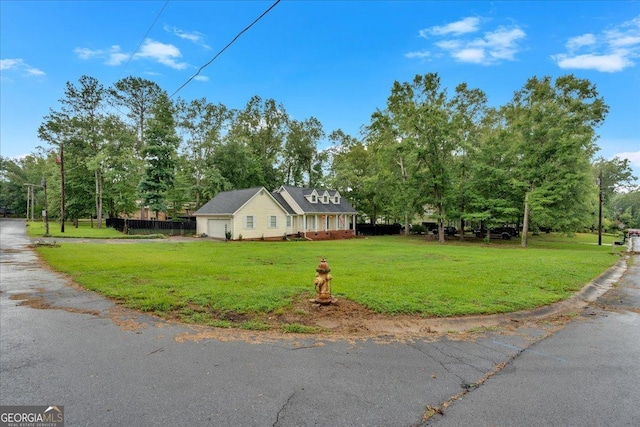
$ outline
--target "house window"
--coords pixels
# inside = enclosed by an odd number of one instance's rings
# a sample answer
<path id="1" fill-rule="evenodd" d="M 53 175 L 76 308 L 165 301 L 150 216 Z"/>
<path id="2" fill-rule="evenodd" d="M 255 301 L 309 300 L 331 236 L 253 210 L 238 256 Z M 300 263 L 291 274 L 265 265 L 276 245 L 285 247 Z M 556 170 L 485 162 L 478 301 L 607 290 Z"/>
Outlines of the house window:
<path id="1" fill-rule="evenodd" d="M 269 216 L 268 219 L 268 227 L 271 228 L 277 228 L 277 216 Z"/>
<path id="2" fill-rule="evenodd" d="M 246 229 L 255 229 L 255 217 L 253 216 L 245 216 L 244 227 Z"/>
<path id="3" fill-rule="evenodd" d="M 327 203 L 329 202 L 328 195 L 324 195 L 323 199 L 323 203 Z"/>
<path id="4" fill-rule="evenodd" d="M 287 218 L 286 221 L 286 225 L 287 227 L 291 227 L 292 225 L 292 217 L 290 216 L 285 217 Z"/>
<path id="5" fill-rule="evenodd" d="M 317 197 L 315 194 L 311 196 L 311 203 L 316 203 L 317 201 Z"/>
<path id="6" fill-rule="evenodd" d="M 339 196 L 335 196 L 334 199 L 334 204 L 340 204 L 340 200 Z"/>

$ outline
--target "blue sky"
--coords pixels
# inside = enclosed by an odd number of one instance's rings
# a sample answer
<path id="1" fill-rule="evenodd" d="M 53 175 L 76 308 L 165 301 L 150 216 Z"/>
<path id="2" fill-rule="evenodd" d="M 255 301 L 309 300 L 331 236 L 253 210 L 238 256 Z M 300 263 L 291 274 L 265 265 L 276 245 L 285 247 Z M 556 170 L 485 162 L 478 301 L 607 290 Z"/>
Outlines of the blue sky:
<path id="1" fill-rule="evenodd" d="M 278 100 L 292 117 L 301 120 L 313 116 L 320 120 L 327 134 L 339 128 L 355 136 L 377 108 L 383 109 L 394 81 L 409 81 L 417 74 L 436 72 L 451 93 L 459 82 L 485 91 L 491 105 L 502 105 L 532 76 L 556 76 L 571 73 L 594 82 L 610 108 L 606 123 L 598 129 L 600 155 L 608 159 L 616 155 L 632 160 L 636 174 L 640 176 L 640 1 L 437 1 L 316 1 L 284 0 L 176 95 L 185 99 L 202 98 L 234 108 L 242 108 L 252 95 Z M 37 139 L 37 128 L 50 108 L 59 109 L 66 81 L 76 83 L 83 74 L 95 77 L 106 87 L 129 74 L 153 80 L 171 95 L 273 2 L 269 1 L 25 1 L 1 0 L 0 5 L 0 154 L 11 157 L 28 154 L 44 143 Z"/>

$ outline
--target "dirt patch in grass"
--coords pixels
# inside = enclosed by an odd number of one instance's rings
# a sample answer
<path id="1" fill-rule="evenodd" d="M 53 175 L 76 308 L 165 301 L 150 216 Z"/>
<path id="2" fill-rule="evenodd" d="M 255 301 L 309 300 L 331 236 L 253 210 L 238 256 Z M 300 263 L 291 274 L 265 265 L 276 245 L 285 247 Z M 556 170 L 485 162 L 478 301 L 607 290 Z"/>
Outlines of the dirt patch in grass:
<path id="1" fill-rule="evenodd" d="M 222 313 L 210 312 L 199 306 L 191 305 L 186 308 L 190 315 L 185 315 L 185 310 L 166 313 L 144 313 L 126 308 L 118 303 L 105 312 L 61 306 L 50 302 L 38 293 L 20 293 L 11 295 L 10 299 L 20 301 L 19 305 L 25 305 L 35 309 L 58 309 L 73 313 L 87 314 L 103 318 L 109 317 L 122 331 L 139 333 L 145 328 L 178 324 L 189 327 L 189 331 L 174 336 L 177 342 L 213 339 L 224 341 L 244 341 L 253 343 L 272 342 L 288 339 L 293 349 L 309 347 L 307 339 L 320 340 L 344 340 L 348 341 L 371 340 L 382 343 L 412 340 L 418 338 L 425 340 L 435 340 L 445 335 L 452 340 L 463 340 L 476 338 L 486 333 L 517 334 L 520 328 L 540 328 L 550 333 L 556 330 L 573 318 L 570 307 L 563 306 L 562 312 L 545 313 L 523 312 L 499 315 L 440 318 L 405 315 L 384 315 L 373 311 L 353 301 L 338 298 L 334 304 L 320 305 L 310 301 L 314 295 L 307 293 L 300 295 L 286 308 L 273 313 L 259 314 L 238 313 L 230 311 Z M 316 342 L 313 346 L 321 345 Z"/>
<path id="2" fill-rule="evenodd" d="M 252 316 L 242 316 L 239 320 L 270 327 L 266 330 L 248 330 L 236 322 L 228 327 L 213 327 L 200 324 L 191 324 L 192 331 L 180 334 L 174 338 L 180 342 L 213 339 L 225 341 L 270 342 L 291 337 L 295 349 L 297 339 L 308 338 L 326 340 L 341 340 L 354 341 L 367 339 L 382 342 L 406 341 L 418 338 L 423 340 L 438 339 L 444 335 L 453 340 L 462 340 L 471 339 L 490 332 L 508 335 L 517 334 L 519 328 L 539 328 L 550 333 L 561 327 L 573 318 L 567 307 L 563 307 L 562 312 L 556 312 L 543 314 L 521 312 L 517 315 L 511 314 L 441 318 L 400 315 L 394 316 L 377 313 L 353 301 L 341 299 L 330 305 L 319 305 L 310 301 L 312 295 L 306 294 L 296 298 L 292 305 L 275 313 L 263 314 Z M 166 320 L 181 322 L 185 319 L 177 315 L 170 315 Z M 289 330 L 306 330 L 310 333 L 290 333 Z M 286 326 L 297 326 L 292 328 Z"/>

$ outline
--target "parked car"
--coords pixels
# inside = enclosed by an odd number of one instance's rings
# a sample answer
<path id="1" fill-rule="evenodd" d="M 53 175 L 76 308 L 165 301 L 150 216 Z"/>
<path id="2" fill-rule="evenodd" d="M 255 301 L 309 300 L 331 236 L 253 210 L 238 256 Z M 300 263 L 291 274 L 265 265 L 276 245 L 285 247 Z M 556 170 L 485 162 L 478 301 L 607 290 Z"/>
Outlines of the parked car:
<path id="1" fill-rule="evenodd" d="M 489 229 L 490 238 L 495 239 L 499 239 L 508 240 L 518 235 L 518 230 L 513 227 L 497 227 Z M 485 229 L 478 229 L 473 231 L 477 238 L 485 238 L 487 233 Z"/>
<path id="2" fill-rule="evenodd" d="M 422 224 L 427 230 L 427 232 L 437 235 L 438 233 L 438 224 L 434 222 L 423 222 Z M 445 226 L 445 235 L 452 236 L 454 236 L 457 232 L 458 231 L 456 227 L 452 226 Z"/>
<path id="3" fill-rule="evenodd" d="M 446 226 L 445 229 L 445 234 L 449 236 L 454 236 L 456 235 L 458 231 L 456 227 L 452 226 Z"/>

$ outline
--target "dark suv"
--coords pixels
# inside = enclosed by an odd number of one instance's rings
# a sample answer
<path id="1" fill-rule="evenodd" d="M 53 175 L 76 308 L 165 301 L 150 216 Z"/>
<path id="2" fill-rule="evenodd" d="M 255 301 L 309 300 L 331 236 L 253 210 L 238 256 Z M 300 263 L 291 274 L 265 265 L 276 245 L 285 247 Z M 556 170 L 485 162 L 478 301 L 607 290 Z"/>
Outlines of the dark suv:
<path id="1" fill-rule="evenodd" d="M 497 227 L 489 229 L 490 238 L 495 239 L 499 239 L 508 240 L 518 235 L 518 230 L 513 227 Z M 480 229 L 478 230 L 474 230 L 474 234 L 479 238 L 482 238 L 486 236 L 486 229 Z"/>

